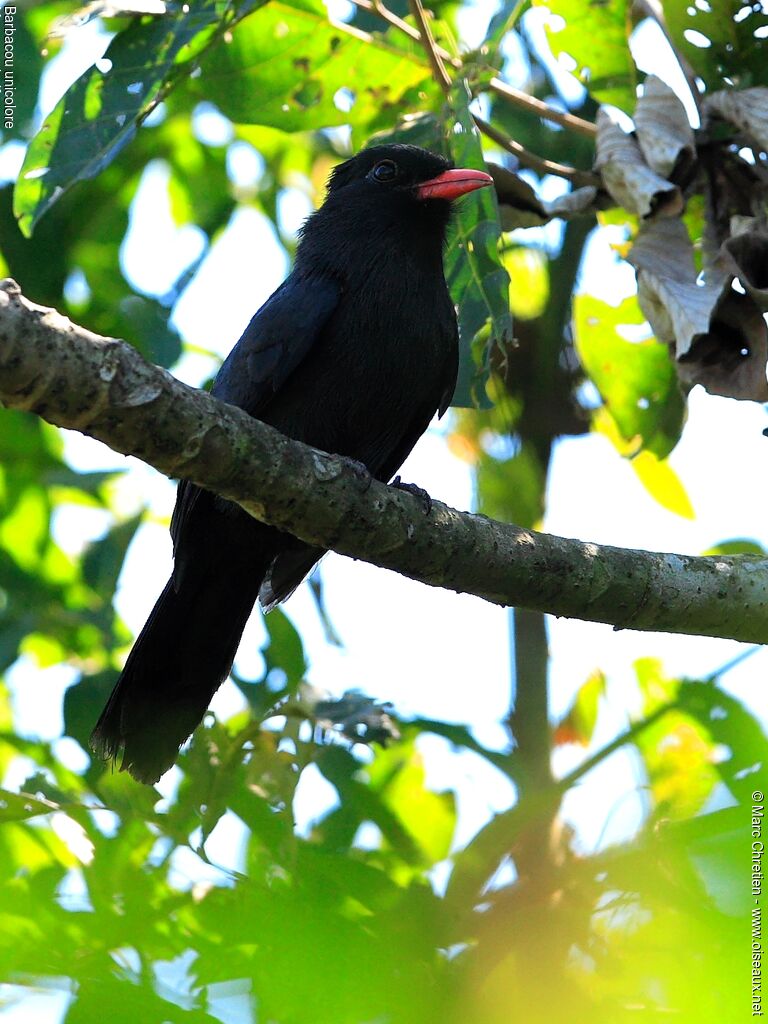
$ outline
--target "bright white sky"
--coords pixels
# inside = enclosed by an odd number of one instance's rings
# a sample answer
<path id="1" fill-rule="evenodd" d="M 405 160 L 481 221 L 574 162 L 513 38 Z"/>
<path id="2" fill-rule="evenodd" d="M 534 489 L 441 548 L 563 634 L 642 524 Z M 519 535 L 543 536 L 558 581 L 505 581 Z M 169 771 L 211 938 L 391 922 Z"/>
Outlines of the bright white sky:
<path id="1" fill-rule="evenodd" d="M 511 702 L 509 615 L 475 598 L 434 590 L 391 573 L 330 554 L 322 564 L 327 606 L 346 647 L 342 650 L 327 646 L 308 588 L 302 587 L 285 606 L 303 636 L 310 662 L 309 681 L 336 694 L 353 687 L 394 704 L 398 712 L 468 723 L 482 742 L 501 746 L 505 735 L 499 724 Z M 687 426 L 671 461 L 686 487 L 698 516 L 691 522 L 668 513 L 649 498 L 630 467 L 600 435 L 564 440 L 556 446 L 549 485 L 545 529 L 562 535 L 631 547 L 697 553 L 726 538 L 750 537 L 768 546 L 768 440 L 761 435 L 768 419 L 762 406 L 713 398 L 697 389 L 691 396 Z M 593 745 L 598 748 L 624 727 L 637 702 L 631 665 L 640 655 L 661 657 L 670 675 L 707 676 L 745 649 L 744 645 L 713 639 L 613 631 L 610 626 L 549 619 L 553 718 L 563 714 L 579 685 L 599 666 L 609 675 L 609 696 Z M 175 310 L 174 322 L 187 342 L 225 355 L 253 313 L 285 276 L 288 267 L 267 220 L 254 210 L 242 210 L 216 244 Z M 126 512 L 147 503 L 157 520 L 143 527 L 132 546 L 117 595 L 117 606 L 131 629 L 138 631 L 171 569 L 168 527 L 175 487 L 146 467 L 127 459 L 132 468 L 119 487 Z M 165 170 L 158 164 L 147 169 L 122 255 L 123 269 L 135 286 L 161 295 L 200 251 L 197 232 L 174 226 L 168 207 Z M 640 773 L 631 753 L 620 753 L 566 797 L 564 810 L 584 851 L 628 836 L 638 824 L 643 810 Z M 457 846 L 467 841 L 492 813 L 510 806 L 515 796 L 510 784 L 472 754 L 454 755 L 441 739 L 426 737 L 421 741 L 432 786 L 456 788 L 461 805 Z M 445 426 L 436 424 L 407 461 L 402 475 L 458 509 L 472 508 L 471 478 L 466 466 L 450 454 L 441 438 Z M 12 673 L 20 726 L 49 739 L 61 734 L 58 697 L 72 678 L 68 669 L 36 670 L 23 662 Z M 610 250 L 606 233 L 598 233 L 590 242 L 580 288 L 614 302 L 634 290 L 633 273 Z M 47 74 L 43 108 L 50 109 L 67 86 L 91 61 L 105 38 L 94 23 L 75 32 Z M 764 649 L 728 674 L 725 685 L 767 720 L 764 684 L 768 657 Z M 55 535 L 67 548 L 76 549 L 105 529 L 103 515 L 78 508 L 60 514 Z M 312 769 L 299 787 L 295 811 L 301 829 L 329 806 L 335 791 Z M 66 453 L 81 468 L 124 467 L 127 463 L 97 443 L 71 434 Z M 212 862 L 239 867 L 241 828 L 234 818 L 221 823 L 207 846 Z M 641 33 L 637 48 L 643 67 L 676 84 L 664 41 Z M 244 672 L 257 665 L 265 631 L 257 614 L 247 628 L 238 662 Z M 25 1004 L 0 1013 L 7 1021 L 58 1020 L 60 1011 Z M 291 189 L 282 200 L 286 220 L 296 228 L 311 207 L 301 190 Z M 185 380 L 198 385 L 215 365 L 203 356 L 186 356 L 177 371 Z M 234 174 L 243 181 L 260 173 L 260 163 L 246 147 L 232 161 Z M 556 770 L 564 773 L 584 758 L 584 751 L 569 748 L 556 752 Z M 214 710 L 230 712 L 241 698 L 228 683 L 215 699 Z M 180 878 L 205 874 L 192 854 L 176 863 Z M 485 23 L 490 5 L 483 3 L 475 19 L 464 17 L 466 36 Z M 12 177 L 19 151 L 0 151 L 0 170 Z M 61 752 L 76 768 L 83 758 L 70 741 L 62 741 Z M 19 784 L 29 767 L 20 763 L 4 785 Z M 200 122 L 201 131 L 218 132 L 221 120 L 210 116 Z M 167 791 L 174 783 L 173 770 L 163 781 Z"/>

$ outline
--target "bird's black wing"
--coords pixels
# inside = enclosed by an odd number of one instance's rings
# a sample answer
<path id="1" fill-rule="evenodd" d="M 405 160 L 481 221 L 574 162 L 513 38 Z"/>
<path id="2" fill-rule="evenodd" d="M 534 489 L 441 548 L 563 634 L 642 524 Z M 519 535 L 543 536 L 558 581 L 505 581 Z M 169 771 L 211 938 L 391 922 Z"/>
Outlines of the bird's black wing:
<path id="1" fill-rule="evenodd" d="M 243 334 L 222 365 L 212 388 L 212 394 L 218 398 L 243 409 L 254 417 L 259 417 L 266 406 L 310 351 L 337 307 L 341 296 L 341 285 L 330 276 L 321 274 L 301 275 L 294 272 L 273 294 L 251 319 Z M 187 481 L 181 480 L 170 528 L 177 563 L 174 577 L 177 582 L 182 571 L 183 553 L 180 549 L 180 538 L 196 515 L 197 505 L 213 500 L 212 496 Z"/>
<path id="2" fill-rule="evenodd" d="M 439 394 L 434 394 L 416 408 L 397 441 L 390 450 L 378 452 L 375 457 L 367 462 L 368 468 L 376 478 L 385 482 L 389 481 L 406 459 L 418 440 L 426 431 L 435 414 L 441 418 L 450 406 L 456 388 L 459 365 L 458 330 L 454 321 L 446 348 L 448 352 L 442 373 L 442 384 Z"/>
<path id="3" fill-rule="evenodd" d="M 341 286 L 336 280 L 324 274 L 300 275 L 293 273 L 277 290 L 255 315 L 223 364 L 212 389 L 213 395 L 243 409 L 258 418 L 265 406 L 307 355 L 338 305 L 341 295 Z"/>

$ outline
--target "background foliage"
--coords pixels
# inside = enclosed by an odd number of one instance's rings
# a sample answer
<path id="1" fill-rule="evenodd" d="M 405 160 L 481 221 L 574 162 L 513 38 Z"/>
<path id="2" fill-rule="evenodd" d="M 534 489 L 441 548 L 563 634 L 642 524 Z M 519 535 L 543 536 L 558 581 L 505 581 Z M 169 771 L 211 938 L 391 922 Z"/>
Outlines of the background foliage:
<path id="1" fill-rule="evenodd" d="M 235 680 L 248 706 L 224 722 L 207 716 L 163 796 L 87 758 L 87 736 L 131 639 L 111 604 L 124 558 L 143 517 L 125 513 L 117 474 L 74 472 L 56 432 L 32 416 L 0 412 L 0 671 L 65 664 L 72 678 L 62 705 L 62 741 L 42 742 L 16 725 L 10 671 L 0 692 L 0 977 L 9 1006 L 40 988 L 64 993 L 56 1013 L 70 1024 L 96 1021 L 451 1022 L 679 1020 L 698 1024 L 741 1020 L 748 1014 L 748 807 L 767 755 L 761 722 L 715 678 L 667 678 L 662 664 L 648 657 L 635 663 L 635 715 L 606 745 L 595 744 L 606 709 L 606 678 L 598 671 L 576 688 L 571 708 L 554 724 L 548 717 L 546 634 L 541 615 L 515 615 L 516 693 L 502 749 L 488 749 L 465 725 L 399 717 L 364 700 L 321 705 L 311 691 L 302 639 L 284 611 L 269 615 L 260 671 Z M 169 319 L 217 239 L 243 207 L 264 212 L 289 255 L 295 243 L 280 206 L 285 190 L 298 186 L 317 202 L 332 164 L 373 137 L 405 139 L 448 151 L 458 162 L 515 169 L 514 157 L 471 127 L 476 113 L 529 152 L 590 174 L 593 140 L 552 125 L 490 88 L 497 74 L 563 110 L 569 101 L 588 120 L 605 101 L 632 113 L 641 79 L 630 52 L 631 5 L 549 0 L 551 45 L 582 82 L 564 85 L 564 73 L 530 32 L 526 3 L 504 2 L 492 13 L 481 46 L 461 43 L 467 10 L 452 0 L 432 4 L 431 28 L 454 84 L 443 91 L 418 40 L 416 10 L 361 2 L 332 18 L 317 0 L 201 0 L 157 14 L 121 16 L 99 3 L 77 16 L 71 3 L 35 3 L 16 18 L 17 116 L 2 152 L 24 156 L 18 183 L 0 188 L 0 265 L 35 301 L 59 308 L 97 332 L 129 339 L 151 360 L 173 367 L 183 346 Z M 528 527 L 541 522 L 553 445 L 558 438 L 599 430 L 612 441 L 656 500 L 683 516 L 692 515 L 689 499 L 666 459 L 681 434 L 685 408 L 667 346 L 652 338 L 634 297 L 615 307 L 573 290 L 595 213 L 531 232 L 512 227 L 523 215 L 497 170 L 499 203 L 485 192 L 461 208 L 445 267 L 459 311 L 464 353 L 460 399 L 475 397 L 487 408 L 456 411 L 448 444 L 473 467 L 478 511 Z M 669 34 L 708 89 L 765 84 L 757 40 L 766 20 L 759 5 L 665 3 Z M 646 815 L 637 835 L 584 856 L 560 815 L 561 801 L 586 774 L 626 747 L 644 781 Z M 197 232 L 199 255 L 162 296 L 141 291 L 120 266 L 141 179 L 150 165 L 163 168 L 174 219 Z M 483 760 L 515 787 L 516 803 L 457 845 L 457 796 L 428 786 L 423 737 L 434 734 Z M 108 49 L 47 111 L 36 107 L 40 76 L 62 46 L 78 47 L 78 23 L 104 15 Z M 307 772 L 319 772 L 338 793 L 338 805 L 302 830 L 294 826 L 294 795 Z M 71 553 L 56 532 L 57 516 L 74 505 L 103 515 L 104 533 L 83 551 Z M 241 872 L 211 864 L 207 841 L 233 815 L 247 831 Z M 570 745 L 585 749 L 581 765 L 558 779 L 551 769 L 553 752 Z M 261 172 L 246 184 L 233 172 L 233 153 L 257 153 Z M 599 218 L 634 236 L 637 216 L 612 209 Z M 225 130 L 217 142 L 202 128 L 212 103 Z M 693 236 L 703 223 L 694 202 L 686 212 Z M 690 43 L 692 25 L 709 45 Z M 526 179 L 543 191 L 544 172 Z"/>

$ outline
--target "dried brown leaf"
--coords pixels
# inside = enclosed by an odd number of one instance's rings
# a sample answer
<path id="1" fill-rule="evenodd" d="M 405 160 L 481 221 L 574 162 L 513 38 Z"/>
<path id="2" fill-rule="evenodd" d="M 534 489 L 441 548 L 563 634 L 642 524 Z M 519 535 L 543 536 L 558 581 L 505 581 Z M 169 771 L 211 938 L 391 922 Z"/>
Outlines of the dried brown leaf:
<path id="1" fill-rule="evenodd" d="M 627 258 L 637 271 L 639 302 L 657 337 L 675 347 L 679 379 L 687 388 L 701 383 L 710 393 L 743 400 L 767 401 L 766 364 L 768 357 L 768 329 L 752 296 L 737 293 L 732 288 L 733 273 L 720 261 L 710 269 L 705 283 L 698 283 L 691 242 L 680 220 L 660 220 L 644 227 Z"/>
<path id="2" fill-rule="evenodd" d="M 738 91 L 726 90 L 713 93 L 705 100 L 705 111 L 730 122 L 748 134 L 764 149 L 768 149 L 768 87 L 755 87 Z"/>
<path id="3" fill-rule="evenodd" d="M 505 231 L 523 227 L 541 226 L 554 218 L 569 219 L 584 213 L 595 207 L 598 196 L 598 189 L 593 186 L 584 186 L 568 192 L 552 201 L 545 201 L 541 199 L 531 185 L 515 173 L 497 165 L 486 164 L 493 178 L 500 207 L 500 214 L 502 226 Z"/>
<path id="4" fill-rule="evenodd" d="M 730 285 L 730 278 L 723 273 L 716 274 L 706 283 L 698 284 L 692 246 L 684 225 L 679 219 L 664 219 L 644 226 L 627 258 L 637 272 L 639 302 L 658 339 L 675 345 L 675 353 L 678 358 L 686 354 L 696 338 L 709 332 L 711 317 L 718 301 Z"/>
<path id="5" fill-rule="evenodd" d="M 646 162 L 636 139 L 623 131 L 606 108 L 601 108 L 597 117 L 597 150 L 596 169 L 600 171 L 604 185 L 618 205 L 647 219 L 653 216 L 675 217 L 683 210 L 683 199 L 679 188 L 656 173 Z"/>
<path id="6" fill-rule="evenodd" d="M 638 101 L 634 117 L 637 139 L 644 158 L 650 167 L 664 179 L 669 179 L 675 171 L 684 176 L 695 160 L 695 145 L 694 134 L 683 104 L 672 89 L 656 76 L 650 75 L 645 81 L 643 95 Z"/>
<path id="7" fill-rule="evenodd" d="M 551 201 L 545 201 L 543 205 L 549 217 L 553 218 L 557 217 L 566 220 L 587 212 L 596 208 L 596 202 L 598 198 L 598 189 L 593 186 L 584 186 L 565 193 Z"/>
<path id="8" fill-rule="evenodd" d="M 708 333 L 698 338 L 686 356 L 677 362 L 680 381 L 689 387 L 699 382 L 711 394 L 743 400 L 762 402 L 768 401 L 768 382 L 766 378 L 766 364 L 768 360 L 768 329 L 761 313 L 750 296 L 730 290 L 718 305 Z"/>
<path id="9" fill-rule="evenodd" d="M 764 312 L 768 311 L 768 234 L 760 230 L 748 230 L 734 235 L 723 243 L 718 259 L 719 265 L 727 272 L 737 277 L 760 310 Z"/>

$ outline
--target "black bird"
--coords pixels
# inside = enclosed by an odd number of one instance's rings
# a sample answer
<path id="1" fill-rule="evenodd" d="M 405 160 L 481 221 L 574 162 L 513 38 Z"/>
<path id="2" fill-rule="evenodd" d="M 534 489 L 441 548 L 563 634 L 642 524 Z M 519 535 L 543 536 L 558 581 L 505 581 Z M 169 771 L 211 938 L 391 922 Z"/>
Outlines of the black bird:
<path id="1" fill-rule="evenodd" d="M 451 200 L 493 182 L 483 171 L 453 168 L 444 158 L 410 145 L 370 147 L 333 169 L 324 204 L 304 224 L 292 273 L 255 315 L 219 371 L 212 393 L 295 439 L 363 463 L 376 479 L 389 482 L 437 411 L 442 415 L 450 403 L 457 377 L 458 343 L 456 316 L 444 279 L 442 258 Z M 290 595 L 324 552 L 251 518 L 239 506 L 182 480 L 171 523 L 175 568 L 140 634 L 90 739 L 94 751 L 103 758 L 123 754 L 122 767 L 142 782 L 154 782 L 173 764 L 179 749 L 203 717 L 210 700 L 229 673 L 244 628 L 257 598 L 267 610 Z"/>

